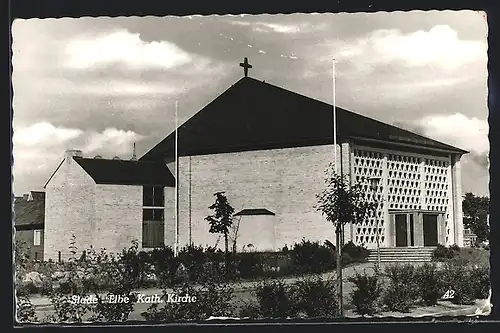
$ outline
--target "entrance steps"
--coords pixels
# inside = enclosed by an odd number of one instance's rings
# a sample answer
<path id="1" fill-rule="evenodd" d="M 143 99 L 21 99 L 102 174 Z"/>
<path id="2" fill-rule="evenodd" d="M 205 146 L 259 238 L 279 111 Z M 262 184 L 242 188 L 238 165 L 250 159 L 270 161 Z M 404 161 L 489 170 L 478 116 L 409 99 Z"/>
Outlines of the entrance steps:
<path id="1" fill-rule="evenodd" d="M 436 247 L 394 247 L 392 248 L 380 248 L 380 261 L 383 262 L 403 263 L 416 262 L 428 262 L 432 261 L 432 254 L 435 248 Z M 377 262 L 377 249 L 372 249 L 368 257 L 368 262 Z"/>

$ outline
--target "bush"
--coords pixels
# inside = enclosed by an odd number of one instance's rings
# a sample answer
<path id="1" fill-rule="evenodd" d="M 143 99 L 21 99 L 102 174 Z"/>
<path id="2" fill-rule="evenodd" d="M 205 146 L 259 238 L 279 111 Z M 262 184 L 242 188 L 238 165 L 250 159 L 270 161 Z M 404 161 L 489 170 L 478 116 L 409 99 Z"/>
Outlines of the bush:
<path id="1" fill-rule="evenodd" d="M 355 262 L 355 261 L 351 256 L 349 253 L 342 253 L 341 262 L 342 267 L 344 267 L 349 265 Z"/>
<path id="2" fill-rule="evenodd" d="M 447 262 L 445 266 L 443 274 L 446 288 L 446 291 L 450 291 L 451 303 L 458 304 L 469 305 L 474 304 L 476 298 L 475 291 L 476 293 L 475 285 L 472 274 L 472 270 L 470 267 L 461 265 L 456 262 Z"/>
<path id="3" fill-rule="evenodd" d="M 464 265 L 478 265 L 484 267 L 489 267 L 490 263 L 489 262 L 489 251 L 479 248 L 464 248 L 451 260 L 456 260 L 459 264 Z"/>
<path id="4" fill-rule="evenodd" d="M 303 239 L 301 243 L 295 244 L 291 252 L 292 261 L 295 273 L 303 274 L 306 273 L 321 273 L 335 268 L 336 258 L 335 251 L 328 247 L 315 242 L 307 241 Z"/>
<path id="5" fill-rule="evenodd" d="M 446 260 L 453 259 L 458 253 L 455 248 L 450 248 L 443 246 L 445 245 L 438 244 L 436 248 L 433 252 L 432 256 L 434 261 L 441 261 Z"/>
<path id="6" fill-rule="evenodd" d="M 356 272 L 354 276 L 348 278 L 348 281 L 354 284 L 354 287 L 350 294 L 351 301 L 357 313 L 361 315 L 371 315 L 377 312 L 383 290 L 380 279 L 377 275 L 367 275 L 365 270 L 362 274 Z"/>
<path id="7" fill-rule="evenodd" d="M 38 319 L 35 312 L 35 309 L 31 302 L 29 298 L 24 296 L 18 296 L 16 299 L 16 311 L 15 315 L 17 322 L 21 323 L 36 322 L 38 321 Z"/>
<path id="8" fill-rule="evenodd" d="M 489 271 L 488 267 L 484 267 L 478 266 L 480 267 L 474 267 L 471 272 L 471 278 L 473 282 L 474 288 L 474 297 L 477 299 L 486 299 L 489 297 L 490 289 L 490 278 Z"/>
<path id="9" fill-rule="evenodd" d="M 54 288 L 49 298 L 55 309 L 54 320 L 58 322 L 82 322 L 85 318 L 91 321 L 126 321 L 132 309 L 136 298 L 132 291 L 137 282 L 137 277 L 132 270 L 135 266 L 135 261 L 130 258 L 136 258 L 138 245 L 135 241 L 130 248 L 122 251 L 117 257 L 106 254 L 104 250 L 97 252 L 93 249 L 87 250 L 82 260 L 70 259 L 65 265 L 65 271 L 54 282 Z M 108 303 L 104 300 L 110 295 L 120 295 L 129 299 L 130 303 Z M 73 296 L 87 297 L 91 296 L 97 300 L 97 304 L 82 304 L 73 302 Z M 104 283 L 107 285 L 108 294 L 103 297 L 98 294 Z"/>
<path id="10" fill-rule="evenodd" d="M 265 318 L 283 318 L 294 315 L 293 301 L 290 298 L 289 290 L 284 281 L 276 279 L 271 280 L 265 280 L 258 284 L 255 293 L 258 303 L 259 315 Z"/>
<path id="11" fill-rule="evenodd" d="M 190 245 L 179 250 L 178 259 L 186 268 L 188 272 L 189 281 L 194 282 L 198 281 L 198 278 L 204 276 L 203 271 L 205 264 L 207 258 L 203 247 L 201 246 Z"/>
<path id="12" fill-rule="evenodd" d="M 392 265 L 385 268 L 385 273 L 389 280 L 389 284 L 382 298 L 384 303 L 390 311 L 404 312 L 408 312 L 413 304 L 414 306 L 418 293 L 418 287 L 415 281 L 416 274 L 415 273 L 415 268 L 411 265 Z"/>
<path id="13" fill-rule="evenodd" d="M 188 282 L 176 287 L 171 291 L 167 289 L 163 289 L 163 306 L 161 307 L 157 304 L 152 304 L 146 311 L 140 314 L 147 320 L 163 320 L 167 321 L 190 320 L 204 320 L 210 317 L 223 317 L 234 316 L 234 308 L 231 302 L 234 296 L 234 290 L 232 286 L 219 280 L 209 276 L 199 279 L 203 281 L 200 287 L 196 287 Z M 184 302 L 176 303 L 168 302 L 169 294 L 183 296 L 185 295 L 191 297 L 192 302 Z"/>
<path id="14" fill-rule="evenodd" d="M 291 297 L 293 305 L 293 310 L 294 316 L 306 315 L 308 317 L 337 317 L 339 308 L 336 295 L 335 282 L 331 280 L 322 280 L 319 276 L 315 276 L 296 281 L 290 288 Z"/>
<path id="15" fill-rule="evenodd" d="M 346 264 L 353 263 L 357 263 L 366 262 L 370 252 L 366 247 L 362 246 L 355 245 L 352 241 L 350 241 L 344 245 L 342 249 L 342 255 L 348 255 L 346 256 L 352 260 L 348 262 L 346 262 Z"/>
<path id="16" fill-rule="evenodd" d="M 178 258 L 174 257 L 174 252 L 171 247 L 165 246 L 165 247 L 154 249 L 149 253 L 149 261 L 152 266 L 158 282 L 161 287 L 173 286 L 176 283 L 175 274 L 179 265 L 179 261 Z"/>
<path id="17" fill-rule="evenodd" d="M 246 300 L 248 301 L 242 301 L 238 312 L 238 317 L 241 318 L 250 318 L 254 319 L 264 317 L 261 313 L 259 304 L 254 301 L 250 301 Z"/>
<path id="18" fill-rule="evenodd" d="M 248 252 L 250 253 L 244 253 L 240 255 L 240 259 L 237 265 L 240 275 L 240 277 L 244 278 L 253 278 L 258 277 L 263 275 L 262 257 L 257 253 Z"/>
<path id="19" fill-rule="evenodd" d="M 425 305 L 429 306 L 436 305 L 438 300 L 441 298 L 445 291 L 443 288 L 443 276 L 438 269 L 436 264 L 432 263 L 426 263 L 421 266 L 416 268 L 415 273 L 415 280 L 416 282 L 418 295 Z"/>

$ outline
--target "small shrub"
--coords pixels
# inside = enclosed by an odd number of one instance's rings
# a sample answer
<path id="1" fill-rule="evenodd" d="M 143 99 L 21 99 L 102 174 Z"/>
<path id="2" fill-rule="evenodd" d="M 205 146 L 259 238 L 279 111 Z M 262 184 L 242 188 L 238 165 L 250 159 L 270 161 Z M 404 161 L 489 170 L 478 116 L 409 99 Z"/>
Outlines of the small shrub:
<path id="1" fill-rule="evenodd" d="M 409 312 L 410 308 L 414 305 L 418 294 L 418 286 L 415 280 L 416 275 L 415 272 L 415 268 L 411 265 L 392 265 L 385 268 L 385 273 L 389 280 L 389 284 L 383 296 L 383 302 L 390 311 L 405 312 Z"/>
<path id="2" fill-rule="evenodd" d="M 258 277 L 263 275 L 263 269 L 262 260 L 261 256 L 257 253 L 253 253 L 245 253 L 241 254 L 240 258 L 241 258 L 237 266 L 239 271 L 242 278 L 253 278 Z"/>
<path id="3" fill-rule="evenodd" d="M 489 271 L 488 267 L 484 267 L 478 266 L 480 267 L 474 267 L 471 272 L 471 278 L 473 282 L 474 288 L 474 297 L 477 299 L 486 299 L 489 297 L 490 287 L 490 278 Z"/>
<path id="4" fill-rule="evenodd" d="M 137 251 L 138 245 L 135 241 L 130 248 L 123 250 L 121 254 L 116 257 L 107 254 L 104 250 L 97 252 L 92 248 L 86 251 L 81 260 L 72 258 L 64 265 L 64 269 L 54 281 L 54 286 L 49 298 L 55 310 L 54 320 L 58 322 L 81 322 L 85 319 L 92 321 L 126 321 L 132 309 L 136 299 L 132 291 L 137 284 L 138 276 L 133 270 L 137 267 L 135 259 L 138 255 Z M 129 298 L 129 303 L 108 303 L 103 300 L 110 295 L 118 295 Z M 84 298 L 93 297 L 98 303 L 78 303 L 73 300 L 76 295 Z M 103 297 L 97 293 L 105 284 L 108 294 Z"/>
<path id="5" fill-rule="evenodd" d="M 432 256 L 434 261 L 443 261 L 447 260 L 452 259 L 458 254 L 458 252 L 451 248 L 449 248 L 441 244 L 438 244 L 436 248 L 433 252 Z"/>
<path id="6" fill-rule="evenodd" d="M 254 319 L 258 318 L 262 318 L 262 314 L 261 313 L 259 304 L 254 301 L 250 301 L 246 300 L 248 301 L 242 301 L 240 307 L 239 306 L 238 317 L 241 318 L 250 318 Z"/>
<path id="7" fill-rule="evenodd" d="M 21 281 L 16 284 L 16 291 L 19 296 L 26 296 L 32 295 L 38 293 L 39 288 L 35 286 L 33 282 L 25 282 Z"/>
<path id="8" fill-rule="evenodd" d="M 264 280 L 256 287 L 255 293 L 259 306 L 259 312 L 263 318 L 284 318 L 289 316 L 293 316 L 294 313 L 293 304 L 289 296 L 289 291 L 284 281 L 276 279 L 271 280 Z"/>
<path id="9" fill-rule="evenodd" d="M 446 263 L 443 274 L 446 285 L 446 290 L 452 291 L 452 295 L 451 302 L 455 304 L 472 305 L 475 301 L 475 286 L 472 275 L 472 271 L 470 267 L 459 264 L 453 261 L 452 262 Z"/>
<path id="10" fill-rule="evenodd" d="M 175 278 L 175 274 L 179 265 L 179 261 L 178 258 L 174 257 L 174 250 L 170 247 L 162 247 L 164 248 L 154 249 L 149 254 L 150 258 L 150 262 L 153 267 L 158 283 L 162 287 L 173 286 L 176 281 Z"/>
<path id="11" fill-rule="evenodd" d="M 361 274 L 356 272 L 354 276 L 349 277 L 348 281 L 354 284 L 354 287 L 350 294 L 351 301 L 357 313 L 361 315 L 372 315 L 377 312 L 383 290 L 381 282 L 377 275 L 367 275 L 366 270 Z"/>
<path id="12" fill-rule="evenodd" d="M 36 322 L 38 321 L 38 319 L 35 312 L 35 309 L 31 302 L 29 298 L 24 296 L 18 296 L 16 299 L 16 317 L 17 321 L 21 323 Z"/>
<path id="13" fill-rule="evenodd" d="M 350 241 L 344 245 L 342 249 L 342 255 L 347 254 L 352 260 L 348 263 L 357 263 L 366 262 L 370 252 L 366 247 L 360 245 L 356 245 L 351 241 Z"/>
<path id="14" fill-rule="evenodd" d="M 436 264 L 432 263 L 426 263 L 421 266 L 416 268 L 415 273 L 415 279 L 417 287 L 418 296 L 421 298 L 425 305 L 429 306 L 436 305 L 438 300 L 440 299 L 443 294 L 443 283 L 442 281 L 443 277 L 438 269 Z"/>
<path id="15" fill-rule="evenodd" d="M 178 256 L 178 260 L 187 268 L 189 280 L 192 282 L 198 281 L 199 277 L 205 276 L 203 270 L 206 266 L 204 265 L 207 259 L 204 249 L 202 246 L 189 245 L 189 246 L 182 248 L 179 252 Z"/>
<path id="16" fill-rule="evenodd" d="M 291 298 L 293 303 L 293 313 L 298 316 L 305 315 L 308 317 L 334 317 L 338 315 L 338 305 L 335 286 L 335 282 L 332 280 L 322 280 L 319 276 L 305 278 L 297 281 L 292 285 L 290 287 Z"/>
<path id="17" fill-rule="evenodd" d="M 234 308 L 232 305 L 232 300 L 234 296 L 234 290 L 232 286 L 217 279 L 212 279 L 209 277 L 201 279 L 203 282 L 200 287 L 195 288 L 192 283 L 185 283 L 180 286 L 174 287 L 173 292 L 167 289 L 163 289 L 163 307 L 158 304 L 152 304 L 146 311 L 140 314 L 147 320 L 160 320 L 167 321 L 190 320 L 204 320 L 210 317 L 223 317 L 234 316 Z M 192 302 L 184 302 L 176 303 L 168 302 L 169 294 L 183 296 L 185 295 L 191 297 Z"/>
<path id="18" fill-rule="evenodd" d="M 303 239 L 301 243 L 295 244 L 291 252 L 292 262 L 296 273 L 321 273 L 329 270 L 335 268 L 336 258 L 335 252 L 329 247 L 319 244 L 319 242 L 315 242 L 307 241 Z"/>
<path id="19" fill-rule="evenodd" d="M 458 252 L 457 256 L 452 259 L 458 261 L 458 264 L 465 265 L 477 265 L 485 267 L 489 267 L 489 251 L 479 248 L 463 248 Z"/>

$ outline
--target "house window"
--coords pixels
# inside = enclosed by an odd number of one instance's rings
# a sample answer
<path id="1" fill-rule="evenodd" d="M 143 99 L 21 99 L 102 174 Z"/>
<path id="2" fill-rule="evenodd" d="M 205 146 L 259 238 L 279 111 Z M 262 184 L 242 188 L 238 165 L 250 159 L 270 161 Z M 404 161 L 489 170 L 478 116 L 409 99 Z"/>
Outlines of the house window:
<path id="1" fill-rule="evenodd" d="M 36 246 L 40 246 L 41 244 L 41 230 L 34 230 L 34 241 L 33 245 Z"/>
<path id="2" fill-rule="evenodd" d="M 143 248 L 155 248 L 164 246 L 164 188 L 161 186 L 143 186 L 143 218 L 142 241 Z"/>
<path id="3" fill-rule="evenodd" d="M 148 207 L 164 207 L 164 187 L 160 186 L 144 186 L 143 189 L 143 206 Z"/>

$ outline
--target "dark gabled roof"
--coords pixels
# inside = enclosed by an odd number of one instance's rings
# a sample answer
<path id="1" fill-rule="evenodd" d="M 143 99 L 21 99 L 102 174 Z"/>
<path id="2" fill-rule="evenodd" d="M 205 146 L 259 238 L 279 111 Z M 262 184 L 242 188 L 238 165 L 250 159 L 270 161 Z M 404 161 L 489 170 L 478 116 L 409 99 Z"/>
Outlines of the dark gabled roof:
<path id="1" fill-rule="evenodd" d="M 30 229 L 26 226 L 44 226 L 45 206 L 45 192 L 33 192 L 33 200 L 29 201 L 22 197 L 16 197 L 14 203 L 14 218 L 15 226 L 24 226 L 23 230 L 24 229 Z"/>
<path id="2" fill-rule="evenodd" d="M 170 187 L 175 186 L 175 181 L 172 174 L 164 162 L 156 162 L 125 160 L 96 159 L 92 158 L 72 157 L 89 175 L 98 184 L 135 185 L 161 185 Z"/>
<path id="3" fill-rule="evenodd" d="M 233 215 L 236 216 L 243 216 L 254 215 L 252 216 L 259 215 L 270 215 L 274 216 L 276 214 L 266 209 L 261 208 L 257 209 L 244 209 Z"/>
<path id="4" fill-rule="evenodd" d="M 333 118 L 332 105 L 319 101 L 249 77 L 244 77 L 219 96 L 178 128 L 178 148 L 179 156 L 183 156 L 265 149 L 272 149 L 329 144 L 333 143 Z M 415 145 L 429 149 L 462 154 L 468 152 L 457 148 L 381 122 L 341 108 L 337 107 L 337 140 L 367 138 L 395 144 L 399 143 Z M 174 156 L 175 142 L 175 133 L 173 132 L 143 156 L 140 160 L 152 160 Z"/>
<path id="5" fill-rule="evenodd" d="M 34 200 L 44 200 L 45 198 L 45 192 L 39 191 L 32 191 L 30 192 L 33 199 Z"/>

